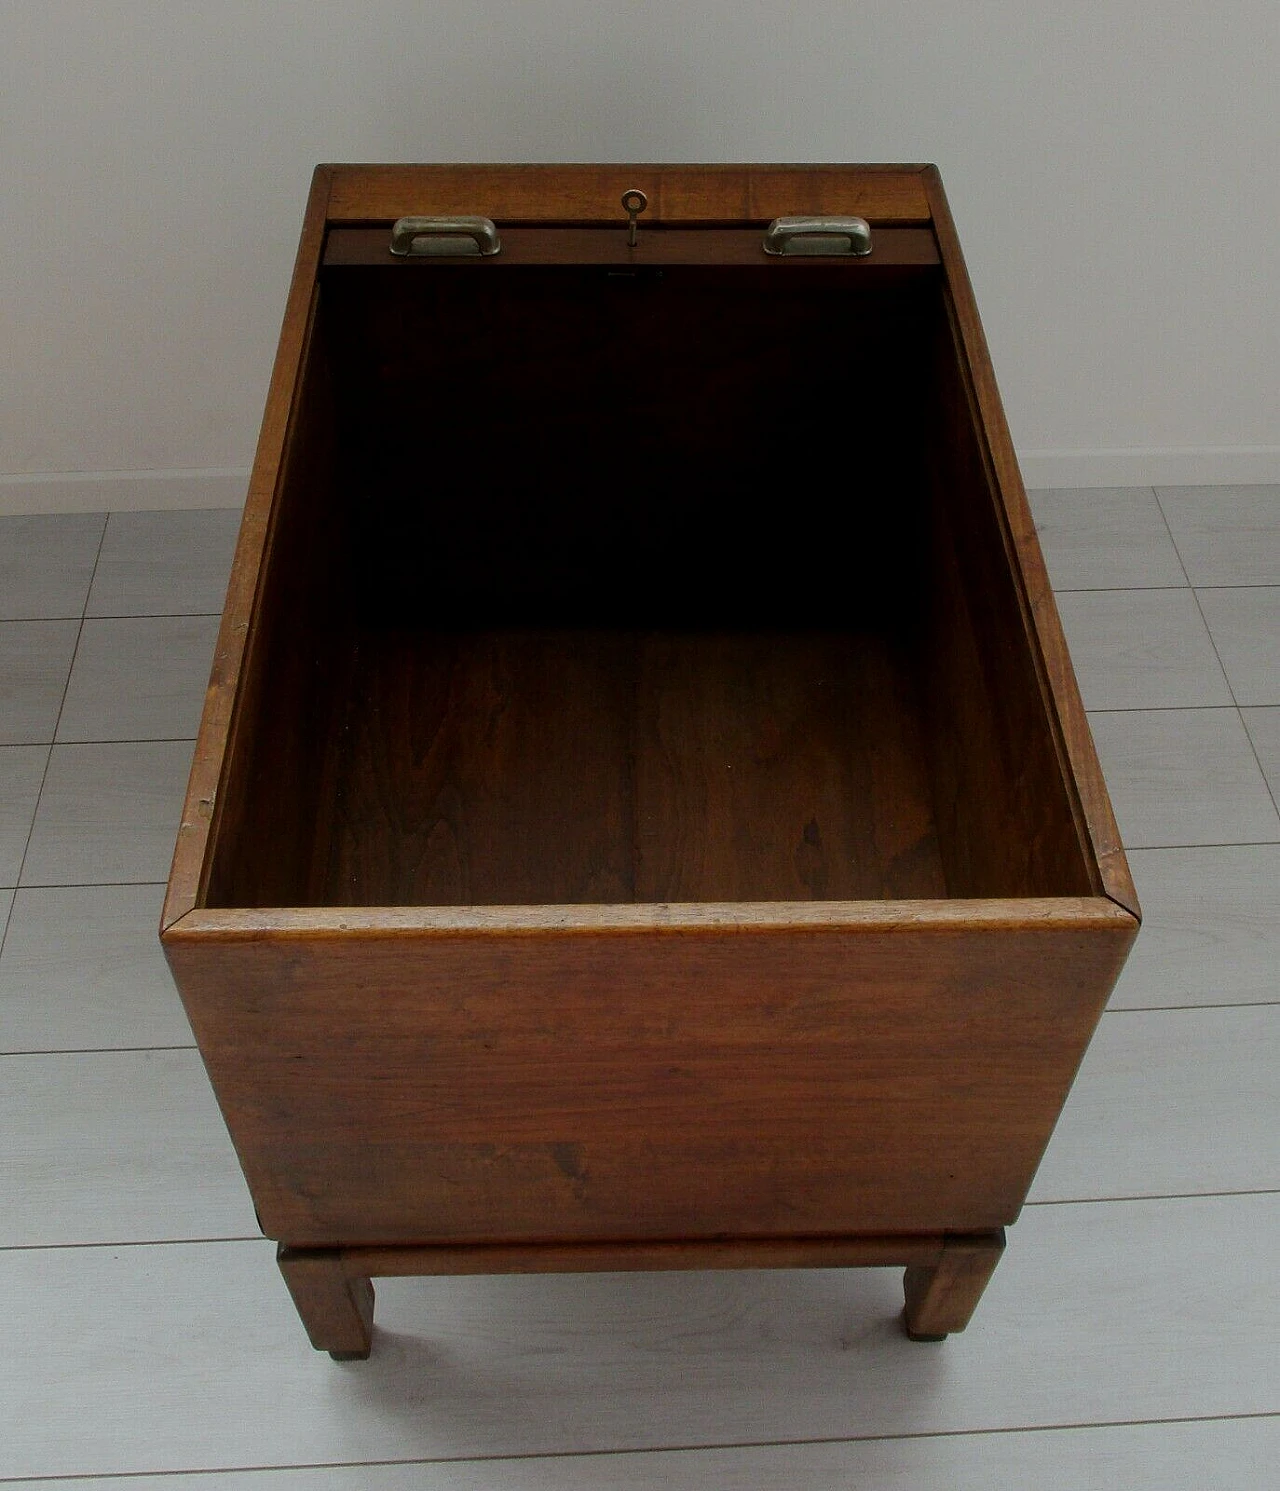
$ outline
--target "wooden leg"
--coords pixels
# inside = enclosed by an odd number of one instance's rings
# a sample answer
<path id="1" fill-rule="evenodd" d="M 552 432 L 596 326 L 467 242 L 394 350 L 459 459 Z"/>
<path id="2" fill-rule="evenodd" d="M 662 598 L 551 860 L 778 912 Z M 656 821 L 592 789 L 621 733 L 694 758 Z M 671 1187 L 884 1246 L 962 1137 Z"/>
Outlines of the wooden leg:
<path id="1" fill-rule="evenodd" d="M 369 1277 L 350 1276 L 343 1270 L 340 1252 L 335 1249 L 292 1249 L 281 1243 L 278 1249 L 278 1264 L 312 1344 L 318 1350 L 326 1350 L 336 1360 L 366 1359 L 371 1352 L 374 1290 Z"/>
<path id="2" fill-rule="evenodd" d="M 904 1278 L 905 1307 L 903 1319 L 907 1335 L 916 1341 L 937 1341 L 966 1327 L 1003 1251 L 1006 1238 L 1002 1229 L 990 1234 L 948 1236 L 944 1242 L 942 1257 L 936 1265 L 907 1267 Z"/>

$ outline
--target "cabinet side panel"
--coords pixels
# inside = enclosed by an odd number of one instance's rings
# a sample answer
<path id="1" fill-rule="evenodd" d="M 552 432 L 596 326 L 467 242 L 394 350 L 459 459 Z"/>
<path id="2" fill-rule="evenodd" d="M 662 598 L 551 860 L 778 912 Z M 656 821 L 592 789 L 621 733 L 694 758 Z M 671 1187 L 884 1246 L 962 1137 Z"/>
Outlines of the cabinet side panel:
<path id="1" fill-rule="evenodd" d="M 251 619 L 262 568 L 270 543 L 274 500 L 293 416 L 297 383 L 311 334 L 316 279 L 323 249 L 332 172 L 322 165 L 314 172 L 288 297 L 198 737 L 162 915 L 162 926 L 170 926 L 195 907 L 202 894 L 209 869 L 209 843 L 221 816 L 218 800 L 229 746 L 236 730 L 233 713 L 250 638 Z"/>
<path id="2" fill-rule="evenodd" d="M 267 1233 L 295 1244 L 638 1238 L 992 1229 L 1014 1220 L 1133 933 L 1133 921 L 1118 916 L 995 927 L 510 934 L 215 936 L 170 932 L 166 948 Z"/>
<path id="3" fill-rule="evenodd" d="M 299 380 L 297 402 L 285 450 L 269 550 L 260 580 L 249 646 L 223 775 L 221 811 L 214 831 L 205 904 L 213 906 L 292 904 L 307 901 L 321 817 L 316 805 L 327 797 L 322 788 L 333 714 L 349 655 L 348 590 L 341 573 L 344 525 L 333 379 L 323 302 L 318 299 Z"/>
<path id="4" fill-rule="evenodd" d="M 1060 775 L 1067 787 L 1081 842 L 1088 847 L 1091 880 L 1118 904 L 1137 917 L 1140 909 L 1067 648 L 996 383 L 992 363 L 954 224 L 938 172 L 932 165 L 922 174 L 949 290 L 958 363 L 968 384 L 986 462 L 992 503 L 999 517 L 1020 588 L 1021 625 L 1036 656 L 1044 708 L 1054 730 Z"/>
<path id="5" fill-rule="evenodd" d="M 959 897 L 1070 896 L 1098 892 L 1053 734 L 1053 723 L 1037 673 L 1032 639 L 1020 609 L 1016 560 L 1002 533 L 983 451 L 979 412 L 963 370 L 952 307 L 940 305 L 932 357 L 933 394 L 921 440 L 927 453 L 929 500 L 929 585 L 922 663 L 928 744 L 940 848 L 950 894 Z"/>

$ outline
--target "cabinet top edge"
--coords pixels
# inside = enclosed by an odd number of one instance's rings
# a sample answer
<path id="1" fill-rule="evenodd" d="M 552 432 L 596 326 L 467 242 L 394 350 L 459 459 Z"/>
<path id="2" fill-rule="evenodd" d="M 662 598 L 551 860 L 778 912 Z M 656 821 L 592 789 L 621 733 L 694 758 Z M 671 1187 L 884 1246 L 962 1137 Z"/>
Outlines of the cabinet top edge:
<path id="1" fill-rule="evenodd" d="M 523 935 L 564 936 L 660 933 L 738 934 L 803 932 L 874 933 L 981 930 L 1136 930 L 1137 918 L 1107 896 L 859 902 L 666 903 L 650 904 L 430 907 L 194 908 L 162 929 L 165 942 L 278 938 L 390 938 L 447 935 Z"/>
<path id="2" fill-rule="evenodd" d="M 937 173 L 935 167 L 917 164 L 609 163 L 453 163 L 445 164 L 335 164 L 316 167 L 316 178 L 326 186 L 326 219 L 330 225 L 395 220 L 404 215 L 468 213 L 531 222 L 623 220 L 620 193 L 637 187 L 648 196 L 644 222 L 700 222 L 753 223 L 791 214 L 854 213 L 880 224 L 928 224 L 933 220 L 927 185 Z"/>
<path id="3" fill-rule="evenodd" d="M 614 160 L 547 162 L 513 161 L 326 162 L 316 165 L 313 172 L 337 183 L 415 175 L 424 179 L 469 176 L 496 178 L 515 173 L 543 179 L 591 179 L 602 173 L 637 171 L 654 173 L 673 178 L 738 178 L 750 175 L 785 175 L 801 177 L 829 174 L 850 177 L 915 177 L 938 172 L 936 164 L 923 162 L 840 162 L 728 161 L 680 162 Z"/>

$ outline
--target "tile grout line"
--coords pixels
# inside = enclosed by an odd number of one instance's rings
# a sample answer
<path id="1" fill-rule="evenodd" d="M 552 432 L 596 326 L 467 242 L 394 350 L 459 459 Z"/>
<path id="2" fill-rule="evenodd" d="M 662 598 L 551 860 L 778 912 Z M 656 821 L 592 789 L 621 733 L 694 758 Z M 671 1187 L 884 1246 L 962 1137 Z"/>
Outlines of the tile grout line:
<path id="1" fill-rule="evenodd" d="M 1085 1206 L 1147 1202 L 1166 1202 L 1211 1199 L 1226 1199 L 1237 1197 L 1280 1195 L 1280 1188 L 1269 1187 L 1220 1190 L 1088 1197 L 1049 1198 L 1023 1202 L 1023 1208 L 1061 1206 Z"/>
<path id="2" fill-rule="evenodd" d="M 88 621 L 139 620 L 147 621 L 161 619 L 199 619 L 220 618 L 222 611 L 148 612 L 86 614 L 84 619 Z"/>
<path id="3" fill-rule="evenodd" d="M 1132 592 L 1141 593 L 1179 593 L 1192 587 L 1186 584 L 1181 585 L 1136 585 L 1068 586 L 1052 587 L 1055 595 L 1122 593 Z"/>
<path id="4" fill-rule="evenodd" d="M 88 1054 L 97 1055 L 146 1054 L 154 1052 L 179 1051 L 195 1051 L 199 1049 L 193 1041 L 182 1044 L 165 1044 L 121 1047 L 27 1048 L 0 1051 L 0 1063 L 11 1058 L 82 1055 Z"/>
<path id="5" fill-rule="evenodd" d="M 89 1241 L 54 1243 L 32 1243 L 0 1244 L 0 1255 L 21 1252 L 46 1252 L 83 1251 L 93 1249 L 130 1249 L 219 1245 L 272 1242 L 261 1233 L 253 1234 L 232 1234 L 183 1238 L 123 1239 L 104 1241 Z M 445 1274 L 435 1277 L 450 1277 Z"/>
<path id="6" fill-rule="evenodd" d="M 1170 592 L 1179 592 L 1186 589 L 1215 590 L 1280 589 L 1280 584 L 1269 583 L 1263 584 L 1234 583 L 1197 586 L 1188 583 L 1181 585 L 1141 585 L 1057 586 L 1053 587 L 1055 594 L 1100 593 L 1130 591 L 1146 593 L 1163 591 Z"/>
<path id="7" fill-rule="evenodd" d="M 1280 592 L 1280 582 L 1272 583 L 1245 584 L 1241 583 L 1225 585 L 1221 584 L 1195 585 L 1189 587 L 1198 593 L 1209 591 L 1232 590 L 1270 590 Z"/>
<path id="8" fill-rule="evenodd" d="M 259 1233 L 210 1235 L 194 1237 L 123 1238 L 70 1242 L 36 1242 L 0 1244 L 0 1256 L 16 1253 L 43 1253 L 72 1251 L 195 1247 L 268 1243 L 277 1241 Z M 1098 1206 L 1202 1201 L 1277 1196 L 1280 1192 L 1278 1188 L 1248 1188 L 1231 1190 L 1119 1196 L 1051 1198 L 1024 1201 L 1022 1211 L 1057 1207 Z M 419 1276 L 444 1278 L 457 1277 L 444 1274 Z M 902 1265 L 888 1265 L 890 1271 Z"/>
<path id="9" fill-rule="evenodd" d="M 1191 842 L 1187 843 L 1127 843 L 1123 846 L 1126 853 L 1133 852 L 1147 852 L 1155 850 L 1186 850 L 1206 848 L 1253 848 L 1280 844 L 1280 838 L 1275 839 L 1259 839 L 1240 841 Z"/>
<path id="10" fill-rule="evenodd" d="M 29 622 L 182 622 L 206 620 L 211 616 L 221 616 L 221 611 L 105 611 L 99 616 L 86 613 L 82 616 L 0 616 L 0 626 L 25 626 Z M 1259 586 L 1204 586 L 1204 590 L 1213 589 L 1221 590 L 1230 589 L 1246 590 L 1259 588 Z M 1182 586 L 1146 586 L 1149 590 L 1182 589 Z"/>
<path id="11" fill-rule="evenodd" d="M 200 1246 L 236 1246 L 276 1241 L 260 1233 L 215 1235 L 184 1238 L 120 1238 L 105 1241 L 45 1242 L 0 1244 L 0 1255 L 21 1252 L 54 1252 L 108 1249 L 178 1248 Z M 1075 1206 L 1118 1206 L 1159 1204 L 1280 1196 L 1280 1188 L 1243 1189 L 1173 1193 L 1057 1198 L 1024 1202 L 1022 1209 Z M 467 1277 L 459 1275 L 417 1275 L 416 1277 L 446 1279 Z M 902 1266 L 893 1264 L 883 1266 L 891 1270 Z"/>
<path id="12" fill-rule="evenodd" d="M 0 626 L 28 624 L 32 622 L 126 620 L 193 619 L 207 619 L 211 617 L 220 617 L 222 613 L 218 611 L 180 611 L 174 612 L 111 613 L 75 615 L 0 616 Z M 1201 587 L 1206 588 L 1267 588 L 1242 586 L 1238 587 Z M 1152 589 L 1181 587 L 1144 587 Z"/>
<path id="13" fill-rule="evenodd" d="M 49 744 L 61 747 L 100 746 L 143 744 L 189 743 L 194 745 L 197 736 L 183 736 L 175 737 L 154 736 L 140 737 L 113 737 L 101 739 L 71 739 L 55 740 Z"/>
<path id="14" fill-rule="evenodd" d="M 67 882 L 63 881 L 43 882 L 33 882 L 14 888 L 15 892 L 30 890 L 86 890 L 104 888 L 150 887 L 157 883 L 151 880 L 135 881 L 113 881 Z M 1229 847 L 1247 847 L 1234 845 Z M 1175 847 L 1191 847 L 1189 846 L 1171 846 Z"/>
<path id="15" fill-rule="evenodd" d="M 109 512 L 105 515 L 83 602 L 70 664 L 65 679 L 53 728 L 53 738 L 48 745 L 44 767 L 18 869 L 13 901 L 0 938 L 0 956 L 2 956 L 13 917 L 13 906 L 16 902 L 18 889 L 22 888 L 23 874 L 46 783 L 57 733 L 83 633 L 85 617 L 110 518 Z"/>
<path id="16" fill-rule="evenodd" d="M 1262 1009 L 1280 1007 L 1280 1000 L 1268 1000 L 1255 1001 L 1241 1000 L 1210 1004 L 1183 1004 L 1168 1006 L 1108 1006 L 1104 1011 L 1104 1015 L 1190 1011 L 1201 1011 L 1225 1009 Z"/>
<path id="17" fill-rule="evenodd" d="M 1157 506 L 1190 588 L 1197 609 L 1220 667 L 1238 719 L 1263 783 L 1271 802 L 1276 819 L 1280 822 L 1280 802 L 1264 769 L 1254 741 L 1243 714 L 1211 630 L 1195 587 L 1191 584 L 1189 574 L 1176 542 L 1159 496 L 1159 489 L 1153 488 Z M 1236 587 L 1241 588 L 1267 588 L 1263 587 Z"/>
<path id="18" fill-rule="evenodd" d="M 1231 703 L 1223 704 L 1191 704 L 1096 707 L 1085 710 L 1088 715 L 1127 713 L 1149 713 L 1216 710 L 1229 712 L 1240 707 L 1234 703 L 1234 697 Z"/>
<path id="19" fill-rule="evenodd" d="M 285 1473 L 301 1470 L 334 1470 L 449 1465 L 492 1464 L 579 1459 L 599 1459 L 674 1454 L 688 1455 L 748 1450 L 796 1449 L 828 1446 L 899 1443 L 926 1440 L 973 1438 L 998 1435 L 1024 1435 L 1183 1425 L 1270 1421 L 1280 1417 L 1280 1411 L 1262 1411 L 1106 1420 L 1089 1420 L 865 1434 L 812 1436 L 793 1439 L 716 1441 L 670 1445 L 638 1445 L 603 1448 L 517 1451 L 503 1453 L 266 1464 L 229 1465 L 184 1469 L 77 1472 L 0 1478 L 0 1485 L 51 1484 L 85 1479 L 106 1481 L 130 1479 Z"/>
<path id="20" fill-rule="evenodd" d="M 1212 845 L 1124 845 L 1126 852 L 1156 853 L 1171 852 L 1194 847 L 1209 847 L 1250 849 L 1264 847 L 1277 841 L 1250 841 L 1225 844 L 1221 843 Z"/>

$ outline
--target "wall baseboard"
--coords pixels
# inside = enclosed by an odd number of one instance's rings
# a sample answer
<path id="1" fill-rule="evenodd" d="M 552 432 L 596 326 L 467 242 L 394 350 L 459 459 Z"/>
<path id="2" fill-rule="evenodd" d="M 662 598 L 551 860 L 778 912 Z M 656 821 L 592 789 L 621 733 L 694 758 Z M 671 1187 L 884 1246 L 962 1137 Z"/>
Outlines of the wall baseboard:
<path id="1" fill-rule="evenodd" d="M 1280 446 L 1212 447 L 1132 448 L 1085 450 L 1020 450 L 1019 462 L 1027 488 L 1097 488 L 1106 487 L 1263 484 L 1280 483 Z"/>
<path id="2" fill-rule="evenodd" d="M 1280 446 L 1259 447 L 1141 448 L 1086 450 L 1029 450 L 1018 453 L 1025 484 L 1031 488 L 1087 488 L 1143 486 L 1261 484 L 1280 483 Z M 0 515 L 45 513 L 241 507 L 249 478 L 248 468 L 205 468 L 124 472 L 0 475 Z"/>
<path id="3" fill-rule="evenodd" d="M 0 475 L 0 515 L 173 509 L 232 508 L 243 506 L 249 475 L 248 468 L 208 468 L 127 472 Z"/>

